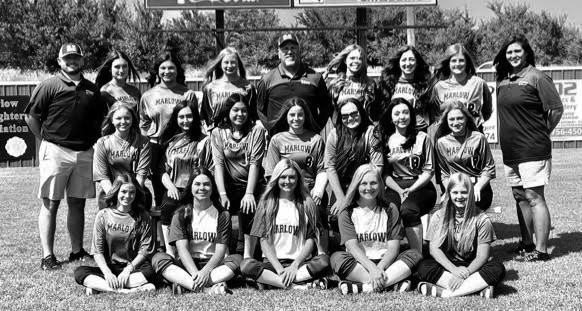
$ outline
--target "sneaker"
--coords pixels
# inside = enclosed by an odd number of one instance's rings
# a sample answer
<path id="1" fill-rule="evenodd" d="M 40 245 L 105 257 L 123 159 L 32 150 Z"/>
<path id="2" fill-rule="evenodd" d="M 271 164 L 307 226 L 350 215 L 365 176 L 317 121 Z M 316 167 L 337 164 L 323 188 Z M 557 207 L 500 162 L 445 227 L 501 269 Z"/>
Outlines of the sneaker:
<path id="1" fill-rule="evenodd" d="M 181 295 L 183 292 L 183 287 L 181 286 L 177 283 L 172 283 L 172 291 L 173 295 Z"/>
<path id="2" fill-rule="evenodd" d="M 46 271 L 47 270 L 55 270 L 60 269 L 62 268 L 61 264 L 54 255 L 55 254 L 51 254 L 41 259 L 41 269 Z"/>
<path id="3" fill-rule="evenodd" d="M 522 256 L 526 253 L 528 253 L 534 251 L 536 247 L 535 244 L 524 244 L 523 241 L 520 241 L 515 249 L 514 248 L 511 252 L 515 254 L 522 255 Z"/>
<path id="4" fill-rule="evenodd" d="M 541 252 L 537 250 L 524 254 L 522 261 L 525 262 L 531 262 L 546 261 L 550 260 L 550 257 L 548 253 Z"/>
<path id="5" fill-rule="evenodd" d="M 363 285 L 362 283 L 343 280 L 344 281 L 340 281 L 338 285 L 338 289 L 342 295 L 355 294 L 362 293 L 363 291 Z"/>
<path id="6" fill-rule="evenodd" d="M 89 253 L 84 250 L 86 249 L 81 248 L 80 252 L 74 253 L 71 252 L 69 256 L 69 262 L 74 262 L 72 261 L 80 260 L 84 262 L 87 258 L 93 258 Z"/>
<path id="7" fill-rule="evenodd" d="M 328 288 L 328 283 L 326 278 L 320 278 L 322 279 L 317 279 L 307 284 L 310 289 L 314 289 L 325 290 Z"/>
<path id="8" fill-rule="evenodd" d="M 487 286 L 486 288 L 480 291 L 480 296 L 486 299 L 491 299 L 495 297 L 494 294 L 494 286 Z"/>
<path id="9" fill-rule="evenodd" d="M 85 293 L 87 296 L 94 295 L 101 293 L 101 292 L 97 290 L 92 288 L 86 287 L 85 292 Z"/>
<path id="10" fill-rule="evenodd" d="M 426 282 L 419 282 L 418 286 L 417 287 L 417 292 L 422 295 L 429 297 L 440 297 L 442 296 L 443 288 L 434 284 L 433 284 Z"/>
<path id="11" fill-rule="evenodd" d="M 411 284 L 412 284 L 410 280 L 404 280 L 395 284 L 393 288 L 395 292 L 401 293 L 410 291 L 412 286 Z"/>

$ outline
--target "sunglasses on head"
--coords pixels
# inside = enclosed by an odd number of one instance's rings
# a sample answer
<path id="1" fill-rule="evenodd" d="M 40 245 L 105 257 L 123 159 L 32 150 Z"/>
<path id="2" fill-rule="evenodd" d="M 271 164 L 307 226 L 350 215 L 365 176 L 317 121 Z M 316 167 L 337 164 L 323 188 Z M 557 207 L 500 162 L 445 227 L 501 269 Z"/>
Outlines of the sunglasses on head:
<path id="1" fill-rule="evenodd" d="M 359 116 L 359 112 L 357 111 L 353 111 L 353 112 L 345 114 L 341 114 L 341 119 L 345 121 L 346 120 L 347 120 L 351 117 L 353 119 L 357 118 Z"/>

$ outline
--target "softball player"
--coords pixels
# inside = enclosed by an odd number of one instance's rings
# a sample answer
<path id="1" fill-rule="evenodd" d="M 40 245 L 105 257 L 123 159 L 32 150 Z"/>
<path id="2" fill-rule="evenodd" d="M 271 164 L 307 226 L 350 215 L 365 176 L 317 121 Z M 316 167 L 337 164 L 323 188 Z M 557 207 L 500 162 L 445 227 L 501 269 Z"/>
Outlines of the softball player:
<path id="1" fill-rule="evenodd" d="M 165 279 L 173 284 L 173 294 L 181 294 L 183 289 L 210 294 L 228 294 L 232 293 L 227 287 L 225 282 L 234 277 L 235 273 L 239 268 L 242 257 L 238 255 L 228 255 L 228 248 L 231 231 L 231 222 L 229 213 L 224 210 L 220 202 L 216 185 L 210 171 L 203 167 L 195 167 L 187 184 L 188 193 L 185 199 L 185 205 L 173 215 L 170 231 L 169 243 L 176 246 L 179 260 L 166 253 L 157 253 L 152 260 L 152 264 L 156 272 L 162 275 Z"/>
<path id="2" fill-rule="evenodd" d="M 239 93 L 233 93 L 223 103 L 214 121 L 214 129 L 211 133 L 212 154 L 215 166 L 215 177 L 222 204 L 227 209 L 233 214 L 238 214 L 239 232 L 236 253 L 243 254 L 244 258 L 252 257 L 257 240 L 249 235 L 256 207 L 256 203 L 260 197 L 261 191 L 264 186 L 263 180 L 262 163 L 265 151 L 266 139 L 266 131 L 261 125 L 255 124 L 256 119 L 252 114 L 248 96 L 244 96 Z"/>
<path id="3" fill-rule="evenodd" d="M 304 100 L 297 97 L 293 97 L 286 101 L 282 107 L 284 112 L 274 126 L 277 133 L 271 138 L 264 163 L 265 171 L 265 177 L 269 179 L 277 163 L 283 158 L 292 159 L 301 169 L 301 173 L 314 201 L 318 208 L 322 230 L 319 238 L 318 249 L 320 253 L 327 253 L 328 228 L 326 211 L 328 199 L 325 189 L 327 185 L 327 177 L 324 167 L 324 159 L 325 144 L 321 136 L 315 133 L 316 125 Z"/>
<path id="4" fill-rule="evenodd" d="M 421 281 L 418 286 L 418 290 L 422 295 L 441 297 L 452 297 L 463 296 L 478 292 L 484 298 L 494 298 L 494 286 L 503 280 L 505 273 L 505 269 L 502 263 L 489 260 L 491 244 L 495 239 L 495 235 L 492 224 L 487 215 L 476 206 L 472 182 L 469 176 L 463 173 L 454 173 L 450 177 L 447 187 L 447 200 L 442 208 L 433 215 L 429 228 L 430 252 L 433 258 L 423 260 L 419 265 L 417 270 Z"/>
<path id="5" fill-rule="evenodd" d="M 326 73 L 336 73 L 337 77 L 330 82 L 328 87 L 337 116 L 338 107 L 338 103 L 344 101 L 348 98 L 355 98 L 362 102 L 368 115 L 376 122 L 381 112 L 381 106 L 379 90 L 374 79 L 370 78 L 367 74 L 367 58 L 363 48 L 354 44 L 348 46 L 337 55 L 327 66 Z"/>
<path id="6" fill-rule="evenodd" d="M 483 123 L 491 117 L 492 113 L 492 96 L 488 86 L 483 79 L 475 75 L 476 71 L 472 57 L 462 45 L 457 43 L 448 47 L 443 58 L 437 65 L 435 72 L 435 76 L 438 80 L 432 91 L 432 98 L 439 111 L 439 118 L 446 108 L 445 102 L 452 100 L 459 100 L 463 102 L 473 117 L 476 125 L 482 133 L 483 127 Z"/>
<path id="7" fill-rule="evenodd" d="M 284 157 L 275 167 L 269 182 L 259 204 L 250 235 L 260 238 L 264 261 L 260 262 L 253 258 L 246 258 L 241 265 L 241 272 L 243 276 L 251 278 L 260 283 L 280 288 L 292 288 L 296 289 L 319 288 L 323 289 L 327 288 L 327 281 L 319 278 L 324 276 L 328 272 L 329 264 L 329 257 L 324 254 L 312 257 L 317 237 L 317 207 L 311 198 L 303 180 L 300 169 L 296 163 Z"/>
<path id="8" fill-rule="evenodd" d="M 141 93 L 139 89 L 127 83 L 128 77 L 133 81 L 139 82 L 140 78 L 138 73 L 128 56 L 123 52 L 113 48 L 109 53 L 104 63 L 98 68 L 95 82 L 107 104 L 109 108 L 116 102 L 122 102 L 126 104 L 136 112 L 141 98 Z"/>
<path id="9" fill-rule="evenodd" d="M 457 172 L 461 172 L 468 175 L 473 183 L 474 189 L 475 199 L 477 206 L 483 210 L 487 210 L 491 206 L 493 195 L 490 180 L 495 178 L 495 163 L 487 140 L 484 134 L 478 131 L 471 114 L 462 101 L 454 100 L 447 102 L 447 107 L 437 128 L 436 135 L 437 140 L 435 150 L 442 181 L 442 185 L 446 188 L 448 184 L 450 175 Z"/>
<path id="10" fill-rule="evenodd" d="M 138 183 L 142 190 L 149 191 L 145 186 L 145 181 L 148 176 L 150 168 L 150 147 L 149 140 L 140 134 L 136 113 L 130 106 L 122 102 L 116 102 L 110 109 L 103 126 L 102 133 L 103 136 L 98 140 L 94 147 L 93 170 L 93 178 L 95 182 L 98 182 L 102 190 L 99 194 L 98 199 L 99 208 L 102 209 L 106 207 L 104 199 L 105 194 L 111 189 L 112 183 L 116 177 L 122 174 L 130 174 Z M 148 210 L 151 206 L 151 193 L 148 200 L 150 201 L 145 203 Z"/>
<path id="11" fill-rule="evenodd" d="M 162 137 L 162 145 L 165 150 L 159 165 L 158 171 L 163 172 L 161 180 L 165 190 L 160 208 L 161 212 L 160 223 L 161 221 L 162 231 L 168 254 L 174 255 L 173 248 L 168 243 L 168 226 L 170 225 L 174 211 L 178 208 L 179 202 L 188 192 L 187 183 L 195 167 L 204 167 L 209 169 L 213 167 L 211 147 L 209 137 L 202 133 L 202 129 L 200 125 L 200 118 L 195 105 L 190 102 L 184 100 L 174 106 L 173 110 L 170 117 L 167 128 Z"/>
<path id="12" fill-rule="evenodd" d="M 74 271 L 74 276 L 77 283 L 86 287 L 86 294 L 90 295 L 102 292 L 110 292 L 129 293 L 137 291 L 148 291 L 155 290 L 155 286 L 151 283 L 155 281 L 155 273 L 147 258 L 153 249 L 152 231 L 150 218 L 146 211 L 145 198 L 138 185 L 133 181 L 133 177 L 127 174 L 123 174 L 116 177 L 110 190 L 105 197 L 107 207 L 98 212 L 95 219 L 93 234 L 92 250 L 97 267 L 80 266 Z"/>
<path id="13" fill-rule="evenodd" d="M 193 91 L 189 90 L 185 85 L 185 74 L 178 56 L 168 52 L 155 62 L 150 78 L 149 83 L 152 88 L 143 94 L 138 108 L 140 120 L 140 127 L 143 135 L 149 137 L 151 145 L 151 180 L 155 198 L 155 202 L 157 206 L 161 206 L 164 189 L 161 179 L 163 171 L 159 170 L 164 150 L 162 147 L 162 136 L 167 127 L 170 117 L 175 106 L 184 100 L 189 101 L 198 113 L 198 103 Z M 158 84 L 154 86 L 157 81 Z"/>
<path id="14" fill-rule="evenodd" d="M 390 58 L 387 65 L 383 68 L 379 83 L 384 100 L 383 107 L 386 107 L 394 98 L 404 98 L 413 105 L 416 113 L 416 125 L 417 129 L 426 132 L 428 126 L 436 120 L 436 109 L 430 105 L 429 99 L 431 93 L 429 92 L 431 76 L 429 66 L 424 60 L 419 52 L 413 46 L 404 46 L 397 51 L 395 55 Z"/>
<path id="15" fill-rule="evenodd" d="M 339 225 L 343 244 L 346 246 L 346 251 L 339 251 L 334 253 L 331 258 L 331 264 L 334 271 L 342 280 L 339 284 L 339 289 L 342 294 L 377 291 L 381 291 L 395 284 L 396 291 L 407 291 L 411 284 L 409 280 L 402 281 L 410 276 L 414 268 L 422 258 L 421 252 L 413 249 L 400 253 L 400 241 L 403 237 L 400 217 L 397 209 L 384 200 L 384 186 L 379 170 L 371 164 L 364 164 L 357 169 L 346 194 L 345 204 L 339 216 Z"/>
<path id="16" fill-rule="evenodd" d="M 234 93 L 238 93 L 245 96 L 249 99 L 251 109 L 249 113 L 256 114 L 256 88 L 246 78 L 246 71 L 239 53 L 233 47 L 227 47 L 221 51 L 215 59 L 211 61 L 206 72 L 204 83 L 202 87 L 203 95 L 201 105 L 201 118 L 206 124 L 208 128 L 212 128 L 218 115 L 222 109 L 222 107 L 229 96 Z M 257 115 L 252 117 L 257 120 Z"/>
<path id="17" fill-rule="evenodd" d="M 387 188 L 387 197 L 389 202 L 395 202 L 398 206 L 405 230 L 407 239 L 411 249 L 422 252 L 423 232 L 421 217 L 429 213 L 436 203 L 437 193 L 431 179 L 434 174 L 433 157 L 433 146 L 427 134 L 416 129 L 415 122 L 415 111 L 410 103 L 402 98 L 395 98 L 388 106 L 377 125 L 378 149 L 383 153 L 386 165 L 384 172 Z"/>

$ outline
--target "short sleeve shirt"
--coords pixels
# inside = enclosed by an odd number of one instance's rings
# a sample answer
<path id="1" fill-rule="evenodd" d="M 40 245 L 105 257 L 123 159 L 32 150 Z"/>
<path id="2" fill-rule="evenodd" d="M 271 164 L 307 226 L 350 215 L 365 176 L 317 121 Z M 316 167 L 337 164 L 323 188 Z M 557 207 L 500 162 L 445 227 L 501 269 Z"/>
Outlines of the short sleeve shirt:
<path id="1" fill-rule="evenodd" d="M 462 143 L 450 134 L 444 136 L 438 139 L 436 149 L 439 168 L 442 173 L 443 179 L 447 179 L 452 173 L 464 173 L 472 177 L 478 178 L 482 176 L 492 179 L 496 177 L 495 164 L 487 139 L 482 133 L 475 131 L 471 131 L 470 135 L 466 137 Z"/>
<path id="2" fill-rule="evenodd" d="M 122 102 L 126 104 L 130 107 L 137 113 L 139 104 L 141 97 L 141 93 L 139 89 L 129 84 L 125 84 L 124 86 L 118 86 L 113 84 L 110 82 L 101 87 L 101 93 L 107 104 L 109 108 L 117 101 Z"/>
<path id="3" fill-rule="evenodd" d="M 416 178 L 424 172 L 428 172 L 432 173 L 434 171 L 433 162 L 433 148 L 431 142 L 426 133 L 418 131 L 415 143 L 414 145 L 406 149 L 402 148 L 405 138 L 397 134 L 391 135 L 388 142 L 390 153 L 386 155 L 386 159 L 392 156 L 399 158 L 400 155 L 404 155 L 404 157 L 395 162 L 389 163 L 386 161 L 388 166 L 391 170 L 391 176 L 398 178 Z"/>
<path id="4" fill-rule="evenodd" d="M 483 79 L 472 74 L 470 77 L 461 83 L 455 80 L 450 79 L 442 80 L 436 83 L 433 89 L 434 96 L 440 108 L 441 115 L 445 109 L 445 102 L 456 99 L 462 101 L 473 117 L 478 127 L 484 122 L 482 111 L 483 106 L 487 104 L 490 105 L 491 103 L 486 103 L 485 100 L 490 100 L 491 96 L 488 85 L 486 83 Z"/>
<path id="5" fill-rule="evenodd" d="M 231 222 L 229 213 L 225 211 L 220 212 L 213 205 L 207 209 L 202 211 L 198 211 L 192 208 L 192 219 L 189 224 L 184 221 L 184 213 L 178 212 L 174 214 L 170 227 L 169 240 L 170 244 L 174 245 L 179 240 L 188 240 L 190 253 L 192 258 L 203 259 L 209 259 L 214 255 L 216 244 L 220 244 L 229 245 L 229 240 L 231 232 Z M 189 225 L 189 228 L 184 227 Z"/>
<path id="6" fill-rule="evenodd" d="M 256 96 L 256 92 L 253 85 L 247 79 L 241 79 L 235 82 L 231 82 L 226 80 L 214 80 L 206 85 L 202 91 L 203 91 L 201 106 L 201 118 L 206 121 L 207 125 L 212 125 L 219 112 L 221 111 L 225 101 L 231 95 L 237 93 L 252 98 Z"/>
<path id="7" fill-rule="evenodd" d="M 510 165 L 533 161 L 545 160 L 551 158 L 551 143 L 549 130 L 546 122 L 547 112 L 552 109 L 563 109 L 561 99 L 551 78 L 544 73 L 532 66 L 527 66 L 518 73 L 505 78 L 498 84 L 497 101 L 500 145 L 502 150 L 504 163 Z"/>
<path id="8" fill-rule="evenodd" d="M 357 240 L 365 252 L 367 258 L 374 260 L 378 260 L 382 258 L 388 249 L 388 242 L 392 240 L 403 240 L 403 229 L 398 210 L 393 206 L 386 208 L 378 206 L 373 209 L 356 207 L 345 209 L 340 213 L 338 220 L 341 238 L 341 243 L 344 244 L 350 240 Z"/>
<path id="9" fill-rule="evenodd" d="M 184 133 L 174 136 L 169 142 L 164 155 L 164 161 L 160 163 L 163 167 L 162 171 L 166 172 L 176 187 L 181 188 L 185 187 L 191 175 L 194 168 L 200 166 L 204 167 L 208 169 L 213 169 L 212 153 L 211 148 L 210 141 L 206 135 L 201 141 L 195 141 L 191 139 Z"/>
<path id="10" fill-rule="evenodd" d="M 250 166 L 254 164 L 261 168 L 265 151 L 265 137 L 266 131 L 261 125 L 255 125 L 246 136 L 239 139 L 234 138 L 230 129 L 216 128 L 211 133 L 212 152 L 215 166 L 224 167 L 227 180 L 238 186 L 246 186 L 248 179 Z"/>
<path id="11" fill-rule="evenodd" d="M 420 94 L 414 87 L 411 82 L 403 79 L 400 79 L 395 86 L 394 92 L 391 99 L 400 98 L 407 100 L 414 108 L 416 112 L 416 127 L 420 129 L 421 128 L 427 128 L 429 124 L 429 120 L 424 117 L 421 108 L 421 103 L 419 99 Z"/>
<path id="12" fill-rule="evenodd" d="M 151 156 L 149 140 L 145 137 L 140 135 L 129 142 L 118 137 L 114 134 L 101 137 L 94 146 L 93 177 L 94 181 L 108 180 L 112 181 L 118 176 L 125 173 L 129 173 L 135 177 L 138 176 L 146 177 L 149 173 Z"/>

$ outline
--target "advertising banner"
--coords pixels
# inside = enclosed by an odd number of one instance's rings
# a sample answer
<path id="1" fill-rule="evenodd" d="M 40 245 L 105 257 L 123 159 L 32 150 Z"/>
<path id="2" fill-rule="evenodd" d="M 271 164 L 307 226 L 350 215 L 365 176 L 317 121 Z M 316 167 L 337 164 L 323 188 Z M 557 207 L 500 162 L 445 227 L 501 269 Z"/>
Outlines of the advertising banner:
<path id="1" fill-rule="evenodd" d="M 432 5 L 437 5 L 437 0 L 294 0 L 293 6 L 298 8 L 303 7 L 359 7 L 382 6 L 409 6 Z"/>
<path id="2" fill-rule="evenodd" d="M 483 132 L 487 138 L 489 143 L 498 143 L 498 131 L 497 108 L 497 104 L 496 83 L 494 82 L 487 82 L 490 91 L 492 96 L 492 114 L 490 119 L 483 123 Z"/>
<path id="3" fill-rule="evenodd" d="M 28 127 L 24 119 L 26 115 L 23 112 L 29 100 L 29 96 L 0 96 L 0 161 L 11 161 L 23 159 L 31 159 L 35 157 L 35 137 Z"/>
<path id="4" fill-rule="evenodd" d="M 554 141 L 567 141 L 582 140 L 582 80 L 555 80 L 554 82 L 563 103 L 564 111 L 561 120 L 556 128 L 552 133 L 551 138 Z"/>
<path id="5" fill-rule="evenodd" d="M 188 9 L 200 10 L 211 9 L 246 9 L 261 8 L 265 9 L 274 8 L 291 8 L 291 0 L 145 0 L 146 8 L 151 9 L 177 10 Z"/>

